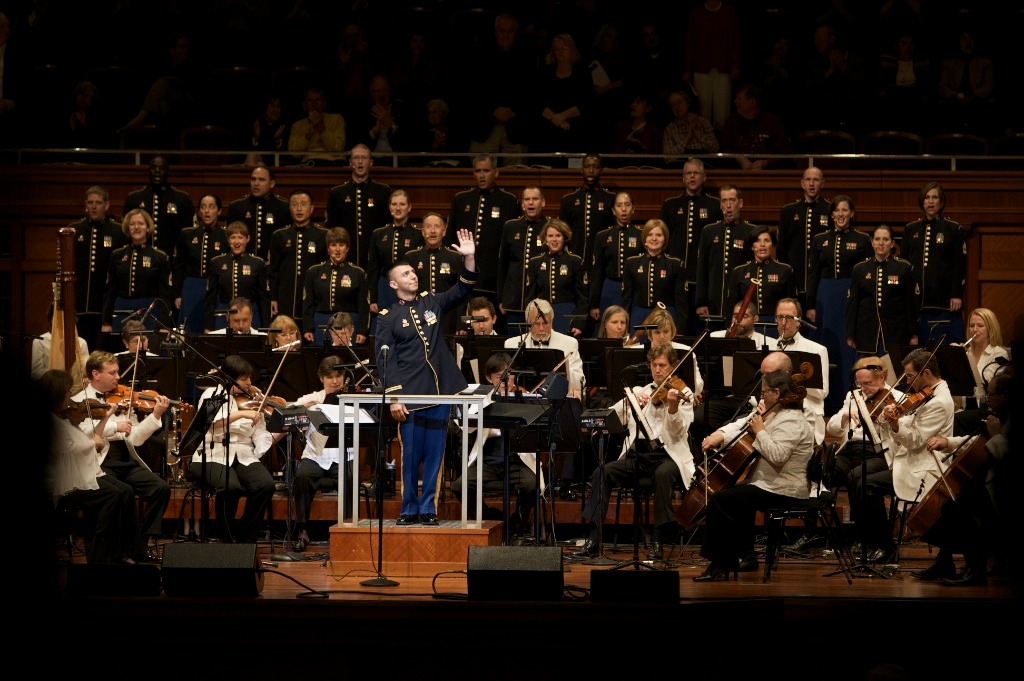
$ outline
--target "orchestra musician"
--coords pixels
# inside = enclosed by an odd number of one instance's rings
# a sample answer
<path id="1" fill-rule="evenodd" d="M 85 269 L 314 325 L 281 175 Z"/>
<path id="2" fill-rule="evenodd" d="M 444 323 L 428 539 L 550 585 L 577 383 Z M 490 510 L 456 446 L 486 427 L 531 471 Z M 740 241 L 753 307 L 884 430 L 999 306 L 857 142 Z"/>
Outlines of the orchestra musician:
<path id="1" fill-rule="evenodd" d="M 343 311 L 338 311 L 332 316 L 328 323 L 328 338 L 332 347 L 337 346 L 352 346 L 355 333 L 355 324 L 350 314 Z"/>
<path id="2" fill-rule="evenodd" d="M 977 308 L 971 311 L 968 320 L 968 333 L 970 340 L 963 344 L 969 360 L 977 370 L 977 374 L 983 382 L 976 386 L 973 399 L 968 399 L 962 410 L 957 411 L 954 418 L 954 435 L 964 435 L 976 432 L 981 425 L 983 420 L 985 397 L 988 384 L 1001 368 L 1010 363 L 1008 349 L 1004 347 L 1000 324 L 994 312 L 987 308 Z M 960 345 L 955 342 L 950 345 Z"/>
<path id="3" fill-rule="evenodd" d="M 864 492 L 866 499 L 863 516 L 866 533 L 883 542 L 883 548 L 892 546 L 891 529 L 882 499 L 886 495 L 893 495 L 900 500 L 916 502 L 930 489 L 941 473 L 937 459 L 927 447 L 928 440 L 936 436 L 947 437 L 952 435 L 954 406 L 948 386 L 942 378 L 938 364 L 933 354 L 921 347 L 909 353 L 902 361 L 907 392 L 904 402 L 888 404 L 882 410 L 878 424 L 879 436 L 892 440 L 892 467 L 867 475 Z M 911 398 L 920 406 L 904 413 Z"/>
<path id="4" fill-rule="evenodd" d="M 814 435 L 803 412 L 803 393 L 788 370 L 765 372 L 761 384 L 761 397 L 758 407 L 744 427 L 754 435 L 753 446 L 760 455 L 752 465 L 752 469 L 740 483 L 717 491 L 709 497 L 704 538 L 700 554 L 711 562 L 702 574 L 693 578 L 697 583 L 728 579 L 730 573 L 739 574 L 741 559 L 753 550 L 756 511 L 771 508 L 786 508 L 808 497 L 807 466 L 814 449 Z M 709 443 L 722 444 L 717 430 L 703 445 L 705 450 L 710 449 Z M 755 561 L 752 569 L 758 569 Z"/>
<path id="5" fill-rule="evenodd" d="M 134 507 L 135 494 L 131 487 L 105 475 L 99 464 L 96 451 L 106 444 L 98 432 L 88 437 L 69 420 L 73 380 L 70 374 L 62 370 L 55 369 L 44 372 L 38 379 L 38 383 L 48 403 L 51 414 L 50 450 L 44 475 L 45 486 L 55 505 L 62 504 L 65 509 L 84 509 L 91 521 L 91 536 L 85 543 L 87 563 L 109 563 L 134 562 L 128 550 L 133 536 L 138 531 Z M 97 429 L 101 431 L 113 410 L 108 407 L 97 423 Z"/>
<path id="6" fill-rule="evenodd" d="M 829 390 L 830 359 L 826 347 L 805 337 L 799 332 L 803 323 L 800 303 L 794 298 L 783 298 L 777 304 L 775 310 L 775 319 L 778 329 L 777 350 L 803 352 L 816 354 L 820 357 L 822 388 L 807 388 L 805 402 L 817 416 L 814 427 L 815 445 L 824 443 L 825 428 L 824 417 L 825 411 L 824 406 Z"/>
<path id="7" fill-rule="evenodd" d="M 268 332 L 267 337 L 268 344 L 272 350 L 283 350 L 286 348 L 296 349 L 297 345 L 301 344 L 302 339 L 300 335 L 300 330 L 296 321 L 288 315 L 279 314 L 271 321 L 269 329 L 280 329 L 280 331 L 272 331 Z"/>
<path id="8" fill-rule="evenodd" d="M 601 315 L 597 338 L 621 338 L 624 346 L 632 339 L 628 333 L 629 323 L 629 314 L 626 309 L 618 305 L 609 305 Z"/>
<path id="9" fill-rule="evenodd" d="M 526 306 L 526 320 L 529 329 L 528 333 L 509 337 L 505 342 L 505 348 L 515 351 L 521 342 L 525 341 L 525 348 L 551 348 L 561 350 L 568 358 L 566 365 L 570 395 L 577 398 L 581 397 L 581 389 L 584 378 L 582 360 L 579 353 L 578 341 L 571 336 L 552 330 L 553 308 L 546 299 L 537 298 L 529 301 Z"/>
<path id="10" fill-rule="evenodd" d="M 282 434 L 269 433 L 251 379 L 256 369 L 249 361 L 237 355 L 228 355 L 219 369 L 229 379 L 227 399 L 214 414 L 205 438 L 204 453 L 193 456 L 189 468 L 190 475 L 215 492 L 216 532 L 222 542 L 256 543 L 262 520 L 266 517 L 275 490 L 273 476 L 260 460 Z M 197 403 L 197 409 L 203 409 L 206 402 L 223 393 L 224 387 L 210 387 L 203 392 Z M 246 499 L 242 516 L 234 522 L 241 496 Z"/>
<path id="11" fill-rule="evenodd" d="M 840 439 L 832 464 L 824 466 L 822 484 L 830 490 L 846 486 L 851 514 L 859 540 L 868 546 L 868 559 L 874 561 L 887 558 L 891 550 L 891 533 L 885 528 L 871 527 L 864 518 L 878 518 L 878 508 L 866 510 L 861 507 L 863 472 L 869 475 L 891 468 L 893 444 L 887 431 L 873 426 L 886 401 L 903 399 L 905 393 L 890 386 L 887 380 L 887 369 L 876 357 L 862 357 L 853 364 L 853 379 L 856 386 L 847 392 L 842 407 L 828 420 L 826 434 Z M 792 551 L 801 551 L 808 545 L 811 534 L 805 534 L 790 547 Z M 880 496 L 866 498 L 870 505 L 884 502 Z"/>
<path id="12" fill-rule="evenodd" d="M 452 491 L 465 503 L 469 503 L 468 519 L 476 519 L 475 497 L 477 486 L 477 467 L 482 465 L 481 480 L 484 486 L 493 481 L 505 481 L 505 456 L 502 444 L 501 430 L 496 428 L 483 428 L 483 438 L 482 456 L 477 459 L 475 446 L 467 467 L 466 496 L 462 497 L 463 477 L 457 477 L 451 484 Z M 511 489 L 519 490 L 515 511 L 510 517 L 512 536 L 526 532 L 529 528 L 530 509 L 534 508 L 537 489 L 537 455 L 532 451 L 509 454 L 508 481 Z M 483 372 L 487 382 L 496 389 L 487 395 L 484 407 L 494 402 L 494 394 L 511 395 L 515 390 L 514 374 L 508 373 L 504 385 L 501 381 L 502 376 L 511 363 L 511 357 L 505 353 L 490 355 L 484 365 Z M 483 519 L 501 519 L 504 515 L 499 511 L 484 504 Z"/>
<path id="13" fill-rule="evenodd" d="M 622 414 L 621 421 L 627 425 L 628 433 L 618 458 L 596 468 L 591 477 L 592 493 L 583 511 L 583 517 L 591 522 L 589 539 L 575 555 L 582 558 L 597 557 L 599 520 L 605 516 L 612 487 L 633 485 L 634 467 L 639 462 L 641 474 L 653 477 L 654 534 L 648 556 L 648 560 L 661 560 L 663 556 L 663 541 L 674 541 L 678 529 L 672 505 L 673 490 L 678 483 L 688 488 L 695 470 L 688 440 L 688 429 L 693 420 L 693 412 L 682 392 L 666 383 L 681 357 L 670 343 L 656 343 L 647 351 L 647 358 L 653 380 L 651 384 L 632 388 L 633 393 L 650 430 L 637 425 L 637 420 L 625 398 L 611 408 Z M 651 438 L 660 441 L 663 446 L 652 451 Z M 662 385 L 663 399 L 655 400 L 656 389 Z"/>
<path id="14" fill-rule="evenodd" d="M 997 373 L 988 384 L 988 397 L 992 412 L 985 420 L 983 433 L 959 436 L 933 436 L 925 443 L 929 450 L 941 454 L 946 458 L 965 455 L 967 447 L 982 446 L 975 439 L 981 437 L 990 458 L 954 495 L 943 502 L 937 520 L 922 536 L 923 540 L 940 548 L 935 560 L 930 567 L 910 573 L 920 579 L 940 578 L 944 584 L 956 586 L 982 586 L 987 584 L 988 558 L 995 552 L 999 529 L 1013 531 L 999 526 L 998 507 L 992 484 L 1004 453 L 1005 440 L 1000 439 L 1008 426 L 1010 397 L 1013 389 L 1013 370 L 1009 369 Z M 965 566 L 957 573 L 953 557 L 954 553 L 963 553 Z"/>
<path id="15" fill-rule="evenodd" d="M 162 416 L 171 404 L 167 397 L 158 394 L 154 401 L 151 413 L 142 418 L 136 405 L 127 404 L 127 411 L 101 421 L 87 416 L 78 427 L 88 436 L 99 435 L 105 442 L 96 455 L 104 474 L 129 486 L 144 503 L 144 510 L 139 520 L 138 531 L 139 545 L 130 549 L 135 560 L 157 560 L 157 540 L 162 534 L 162 520 L 170 498 L 170 486 L 165 480 L 152 471 L 137 451 L 162 425 Z M 105 401 L 106 395 L 118 390 L 120 377 L 117 359 L 112 353 L 97 350 L 90 354 L 85 366 L 88 385 L 71 399 L 77 402 L 86 399 Z M 164 453 L 162 444 L 160 454 Z"/>
<path id="16" fill-rule="evenodd" d="M 293 486 L 296 520 L 294 539 L 295 550 L 302 553 L 310 542 L 308 528 L 310 507 L 317 490 L 338 490 L 338 485 L 341 450 L 337 433 L 330 436 L 323 434 L 311 423 L 305 431 L 306 442 L 295 472 Z M 344 362 L 338 355 L 329 355 L 320 362 L 317 373 L 323 389 L 299 397 L 294 404 L 307 408 L 319 405 L 337 405 L 346 381 L 346 374 L 334 367 Z M 346 452 L 347 475 L 352 475 L 350 454 Z M 345 503 L 346 510 L 351 506 Z"/>

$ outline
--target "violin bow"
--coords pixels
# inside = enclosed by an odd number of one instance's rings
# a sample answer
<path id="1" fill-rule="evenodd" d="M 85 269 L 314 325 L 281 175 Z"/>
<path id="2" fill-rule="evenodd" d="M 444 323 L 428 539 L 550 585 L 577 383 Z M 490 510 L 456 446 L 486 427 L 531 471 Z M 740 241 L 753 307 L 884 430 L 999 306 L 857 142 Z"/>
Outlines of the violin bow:
<path id="1" fill-rule="evenodd" d="M 548 374 L 556 373 L 569 359 L 574 353 L 574 351 L 570 351 L 558 364 L 556 364 Z M 529 392 L 535 393 L 541 388 L 547 378 L 546 376 Z M 568 382 L 568 371 L 566 371 L 566 378 Z"/>
<path id="2" fill-rule="evenodd" d="M 293 344 L 291 343 L 285 345 L 280 362 L 267 388 L 263 393 L 262 397 L 256 411 L 261 413 L 271 392 L 272 387 L 276 380 L 290 351 Z"/>

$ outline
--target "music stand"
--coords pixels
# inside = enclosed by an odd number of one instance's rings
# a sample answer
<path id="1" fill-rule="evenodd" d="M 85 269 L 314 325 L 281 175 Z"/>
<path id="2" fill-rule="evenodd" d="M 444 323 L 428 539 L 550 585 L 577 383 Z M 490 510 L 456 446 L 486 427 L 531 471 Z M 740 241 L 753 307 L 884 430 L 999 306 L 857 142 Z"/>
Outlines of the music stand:
<path id="1" fill-rule="evenodd" d="M 147 381 L 155 381 L 156 391 L 165 396 L 181 397 L 184 393 L 183 377 L 178 370 L 178 357 L 157 356 L 144 358 Z"/>
<path id="2" fill-rule="evenodd" d="M 200 484 L 201 504 L 201 518 L 200 541 L 205 543 L 209 540 L 206 535 L 209 516 L 207 498 L 207 485 L 205 476 L 206 468 L 206 455 L 205 436 L 216 416 L 229 398 L 228 390 L 226 384 L 217 388 L 210 397 L 202 403 L 202 409 L 197 409 L 192 421 L 181 440 L 179 444 L 179 456 L 183 458 L 192 456 L 196 450 L 202 447 L 201 460 L 201 480 Z M 225 477 L 225 488 L 227 484 L 227 477 Z"/>
<path id="3" fill-rule="evenodd" d="M 101 332 L 97 349 L 106 351 L 117 354 L 125 350 L 122 334 L 119 330 L 118 332 L 111 331 L 109 332 Z M 142 335 L 147 338 L 148 351 L 158 355 L 166 334 L 158 331 L 147 330 L 139 332 L 134 332 L 132 336 Z"/>
<path id="4" fill-rule="evenodd" d="M 513 427 L 519 432 L 531 427 L 536 420 L 545 414 L 546 408 L 540 404 L 524 404 L 496 401 L 484 408 L 483 415 L 483 427 L 500 429 L 501 433 L 504 466 L 503 493 L 503 545 L 511 545 L 511 536 L 509 516 L 510 510 L 510 481 L 509 468 L 512 449 L 510 442 Z M 537 466 L 541 465 L 538 458 Z M 537 494 L 541 492 L 538 487 Z"/>
<path id="5" fill-rule="evenodd" d="M 974 374 L 973 364 L 968 357 L 968 353 L 961 346 L 953 346 L 943 345 L 936 348 L 934 354 L 935 359 L 940 368 L 942 379 L 947 383 L 951 396 L 962 396 L 973 397 L 975 393 L 975 388 L 979 385 Z M 912 351 L 922 346 L 899 347 L 901 361 L 900 370 L 898 376 L 902 374 L 902 360 Z"/>
<path id="6" fill-rule="evenodd" d="M 623 349 L 621 339 L 607 338 L 578 338 L 579 353 L 584 367 L 584 374 L 589 380 L 590 387 L 608 387 L 607 358 L 609 351 Z"/>
<path id="7" fill-rule="evenodd" d="M 190 344 L 199 356 L 206 360 L 206 365 L 197 362 L 195 357 L 187 370 L 205 373 L 208 367 L 220 365 L 228 354 L 236 354 L 242 351 L 255 352 L 262 351 L 267 342 L 267 337 L 263 335 L 225 333 L 223 334 L 186 334 Z"/>
<path id="8" fill-rule="evenodd" d="M 645 348 L 641 346 L 614 349 L 606 353 L 607 362 L 606 367 L 607 376 L 611 379 L 615 377 L 623 377 L 623 380 L 609 380 L 608 391 L 608 400 L 613 403 L 617 402 L 625 397 L 623 383 L 634 384 L 635 375 L 623 376 L 627 369 L 633 365 L 641 364 L 646 368 L 646 361 L 647 353 Z"/>

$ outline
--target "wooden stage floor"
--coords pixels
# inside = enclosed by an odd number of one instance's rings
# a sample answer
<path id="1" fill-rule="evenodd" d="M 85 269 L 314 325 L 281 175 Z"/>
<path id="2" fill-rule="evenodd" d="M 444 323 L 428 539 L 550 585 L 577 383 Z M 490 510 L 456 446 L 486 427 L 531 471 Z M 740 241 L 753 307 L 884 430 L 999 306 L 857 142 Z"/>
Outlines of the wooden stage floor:
<path id="1" fill-rule="evenodd" d="M 784 555 L 766 584 L 761 569 L 727 582 L 695 583 L 691 579 L 705 568 L 698 546 L 676 546 L 654 570 L 632 564 L 633 544 L 605 545 L 606 566 L 586 565 L 572 558 L 572 540 L 557 541 L 563 561 L 561 599 L 546 601 L 469 599 L 468 569 L 446 570 L 433 574 L 378 573 L 372 564 L 343 571 L 330 558 L 329 541 L 311 543 L 299 560 L 271 560 L 286 550 L 280 542 L 255 544 L 255 558 L 265 571 L 259 595 L 229 597 L 153 594 L 119 597 L 58 593 L 53 607 L 83 625 L 73 641 L 85 653 L 115 635 L 149 670 L 147 677 L 222 678 L 228 672 L 315 673 L 341 664 L 346 679 L 357 667 L 387 673 L 418 673 L 420 678 L 446 678 L 477 667 L 491 679 L 520 678 L 527 668 L 542 679 L 577 675 L 635 674 L 638 669 L 683 674 L 689 679 L 733 679 L 768 673 L 768 678 L 862 680 L 875 662 L 899 662 L 913 679 L 945 679 L 967 674 L 986 679 L 1014 657 L 1015 647 L 998 643 L 1016 629 L 1020 589 L 1010 576 L 994 575 L 985 587 L 954 587 L 912 578 L 909 571 L 929 565 L 933 556 L 928 546 L 912 542 L 904 546 L 900 562 L 882 568 L 888 579 L 865 570 L 829 575 L 840 566 L 828 549 L 818 549 L 808 559 Z M 196 646 L 201 665 L 186 670 L 154 664 L 154 654 L 163 657 L 172 641 L 179 652 Z M 674 571 L 678 574 L 679 601 L 643 602 L 657 580 Z M 591 589 L 596 571 L 619 572 L 613 590 L 596 599 Z M 382 576 L 395 586 L 366 586 L 362 583 Z M 66 556 L 59 556 L 57 580 L 67 575 Z M 377 556 L 377 532 L 368 530 L 366 539 Z M 387 565 L 390 540 L 386 534 L 382 554 Z M 193 544 L 215 552 L 219 545 Z M 516 551 L 554 548 L 525 546 Z"/>

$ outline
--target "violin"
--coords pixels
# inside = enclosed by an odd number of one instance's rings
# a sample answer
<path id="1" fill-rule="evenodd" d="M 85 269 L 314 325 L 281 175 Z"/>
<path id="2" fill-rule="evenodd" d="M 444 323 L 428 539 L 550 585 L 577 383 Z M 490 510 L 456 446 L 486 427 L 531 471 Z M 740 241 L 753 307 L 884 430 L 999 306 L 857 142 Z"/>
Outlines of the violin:
<path id="1" fill-rule="evenodd" d="M 650 403 L 655 406 L 659 406 L 666 401 L 669 391 L 672 389 L 679 391 L 681 399 L 687 401 L 684 395 L 687 388 L 686 382 L 678 376 L 673 375 L 668 378 L 667 382 L 661 385 L 650 398 Z"/>
<path id="2" fill-rule="evenodd" d="M 251 391 L 252 398 L 243 402 L 239 402 L 237 406 L 241 409 L 250 409 L 262 412 L 265 416 L 269 417 L 275 413 L 275 409 L 281 409 L 287 406 L 287 401 L 280 397 L 266 395 L 254 386 Z"/>
<path id="3" fill-rule="evenodd" d="M 119 414 L 131 408 L 140 413 L 149 414 L 154 411 L 155 403 L 160 396 L 155 390 L 148 390 L 134 391 L 129 386 L 119 385 L 113 391 L 106 394 L 105 401 L 116 409 L 115 413 Z M 182 402 L 173 399 L 169 401 L 171 406 L 180 406 Z"/>
<path id="4" fill-rule="evenodd" d="M 87 398 L 81 401 L 71 401 L 71 404 L 61 412 L 61 416 L 75 425 L 82 423 L 86 418 L 99 419 L 103 418 L 114 407 L 109 403 L 92 398 Z"/>
<path id="5" fill-rule="evenodd" d="M 918 391 L 910 394 L 900 403 L 895 405 L 890 421 L 894 422 L 903 416 L 912 413 L 931 398 L 934 391 L 934 387 L 924 387 Z"/>

